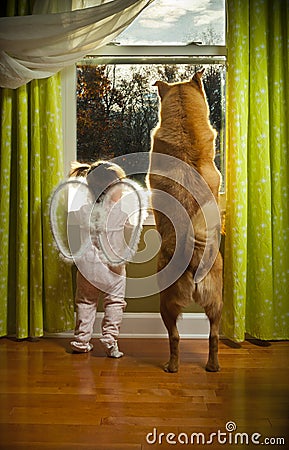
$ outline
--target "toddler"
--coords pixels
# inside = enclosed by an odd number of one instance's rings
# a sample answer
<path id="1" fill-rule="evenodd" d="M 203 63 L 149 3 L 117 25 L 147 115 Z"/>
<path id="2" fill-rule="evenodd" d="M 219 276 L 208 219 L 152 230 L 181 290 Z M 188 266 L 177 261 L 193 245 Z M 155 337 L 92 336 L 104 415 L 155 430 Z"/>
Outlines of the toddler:
<path id="1" fill-rule="evenodd" d="M 71 344 L 72 349 L 77 352 L 90 352 L 93 348 L 91 341 L 99 298 L 103 297 L 104 316 L 102 323 L 102 335 L 100 339 L 107 356 L 114 358 L 121 358 L 124 354 L 119 350 L 117 340 L 124 310 L 126 306 L 125 296 L 126 276 L 125 264 L 112 265 L 103 260 L 99 245 L 98 235 L 93 240 L 93 211 L 99 207 L 110 211 L 105 227 L 105 234 L 101 237 L 113 247 L 113 254 L 119 248 L 120 253 L 123 244 L 124 228 L 128 224 L 127 216 L 120 208 L 120 200 L 122 193 L 121 183 L 112 188 L 113 184 L 127 176 L 122 168 L 115 164 L 104 161 L 99 161 L 90 165 L 86 164 L 74 163 L 70 173 L 70 177 L 86 177 L 89 193 L 87 201 L 77 210 L 72 212 L 74 216 L 73 220 L 78 222 L 80 229 L 80 239 L 84 241 L 89 233 L 92 238 L 82 256 L 76 259 L 77 271 L 76 306 L 76 317 L 75 337 Z M 108 189 L 110 193 L 108 200 L 104 202 L 105 195 Z"/>

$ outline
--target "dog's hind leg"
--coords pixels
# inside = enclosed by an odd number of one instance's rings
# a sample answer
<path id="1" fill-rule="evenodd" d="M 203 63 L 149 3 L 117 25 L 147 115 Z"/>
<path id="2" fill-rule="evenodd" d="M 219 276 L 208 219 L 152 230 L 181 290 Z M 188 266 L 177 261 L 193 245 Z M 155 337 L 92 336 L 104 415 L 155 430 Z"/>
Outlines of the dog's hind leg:
<path id="1" fill-rule="evenodd" d="M 177 305 L 174 301 L 174 297 L 175 293 L 173 287 L 167 289 L 161 293 L 160 310 L 163 321 L 167 329 L 169 337 L 170 353 L 170 357 L 169 361 L 164 365 L 164 371 L 173 373 L 178 371 L 179 359 L 179 335 L 177 327 L 177 319 L 181 311 L 181 307 Z"/>
<path id="2" fill-rule="evenodd" d="M 204 308 L 210 323 L 209 349 L 208 361 L 206 366 L 206 370 L 210 372 L 215 372 L 220 370 L 218 359 L 218 353 L 219 331 L 219 326 L 221 317 L 221 313 L 222 309 L 221 305 L 218 301 L 217 303 Z"/>
<path id="3" fill-rule="evenodd" d="M 210 372 L 215 372 L 220 369 L 218 359 L 219 328 L 221 317 L 223 303 L 222 296 L 222 260 L 219 253 L 211 270 L 201 282 L 197 284 L 194 294 L 194 298 L 197 303 L 204 308 L 206 314 L 210 323 L 209 352 L 208 361 L 205 369 Z"/>

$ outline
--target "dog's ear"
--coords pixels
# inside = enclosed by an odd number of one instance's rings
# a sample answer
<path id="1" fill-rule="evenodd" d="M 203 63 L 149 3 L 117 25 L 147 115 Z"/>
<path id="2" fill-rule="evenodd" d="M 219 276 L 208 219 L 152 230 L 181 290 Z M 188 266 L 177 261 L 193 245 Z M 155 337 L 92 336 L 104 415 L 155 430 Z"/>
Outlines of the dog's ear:
<path id="1" fill-rule="evenodd" d="M 196 72 L 194 75 L 193 79 L 197 79 L 195 78 L 201 79 L 205 71 L 205 68 L 204 68 L 201 70 Z"/>
<path id="2" fill-rule="evenodd" d="M 152 85 L 158 87 L 158 91 L 159 95 L 161 98 L 161 100 L 168 91 L 169 89 L 169 84 L 163 81 L 157 81 Z"/>
<path id="3" fill-rule="evenodd" d="M 192 82 L 197 82 L 197 83 L 202 90 L 202 77 L 205 71 L 205 68 L 203 68 L 203 69 L 195 73 L 192 79 Z"/>

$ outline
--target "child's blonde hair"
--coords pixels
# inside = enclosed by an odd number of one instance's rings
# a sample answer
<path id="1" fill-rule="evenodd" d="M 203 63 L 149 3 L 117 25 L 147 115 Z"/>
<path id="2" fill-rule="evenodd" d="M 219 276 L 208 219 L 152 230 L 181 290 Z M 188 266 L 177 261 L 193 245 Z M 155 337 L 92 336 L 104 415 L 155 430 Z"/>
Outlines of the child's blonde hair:
<path id="1" fill-rule="evenodd" d="M 94 194 L 97 199 L 101 196 L 110 185 L 118 180 L 122 179 L 126 177 L 125 171 L 121 167 L 114 163 L 108 161 L 100 160 L 90 164 L 86 163 L 74 162 L 71 165 L 71 169 L 69 173 L 69 177 L 77 177 L 81 176 L 87 178 L 87 182 L 90 189 Z"/>

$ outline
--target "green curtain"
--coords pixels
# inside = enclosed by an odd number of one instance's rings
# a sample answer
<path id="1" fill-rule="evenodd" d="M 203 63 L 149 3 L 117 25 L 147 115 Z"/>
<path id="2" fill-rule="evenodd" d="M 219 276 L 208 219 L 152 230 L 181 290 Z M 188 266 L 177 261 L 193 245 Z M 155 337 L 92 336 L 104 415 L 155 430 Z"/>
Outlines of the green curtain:
<path id="1" fill-rule="evenodd" d="M 289 0 L 227 0 L 227 16 L 228 20 L 227 35 L 228 59 L 227 90 L 227 156 L 226 189 L 227 193 L 224 286 L 224 304 L 222 332 L 235 341 L 243 341 L 246 333 L 256 338 L 266 340 L 289 339 L 289 135 L 289 69 L 288 65 L 289 43 Z"/>
<path id="2" fill-rule="evenodd" d="M 53 190 L 64 176 L 63 169 L 62 125 L 61 106 L 61 81 L 59 74 L 48 79 L 34 81 L 16 90 L 1 89 L 1 130 L 0 181 L 1 185 L 0 202 L 1 226 L 0 267 L 0 336 L 15 334 L 17 338 L 22 338 L 42 336 L 44 331 L 54 332 L 72 329 L 74 325 L 74 305 L 72 287 L 71 268 L 61 261 L 53 244 L 48 215 L 49 199 Z M 9 15 L 28 13 L 28 1 L 18 2 L 18 11 L 14 2 L 7 1 Z"/>

